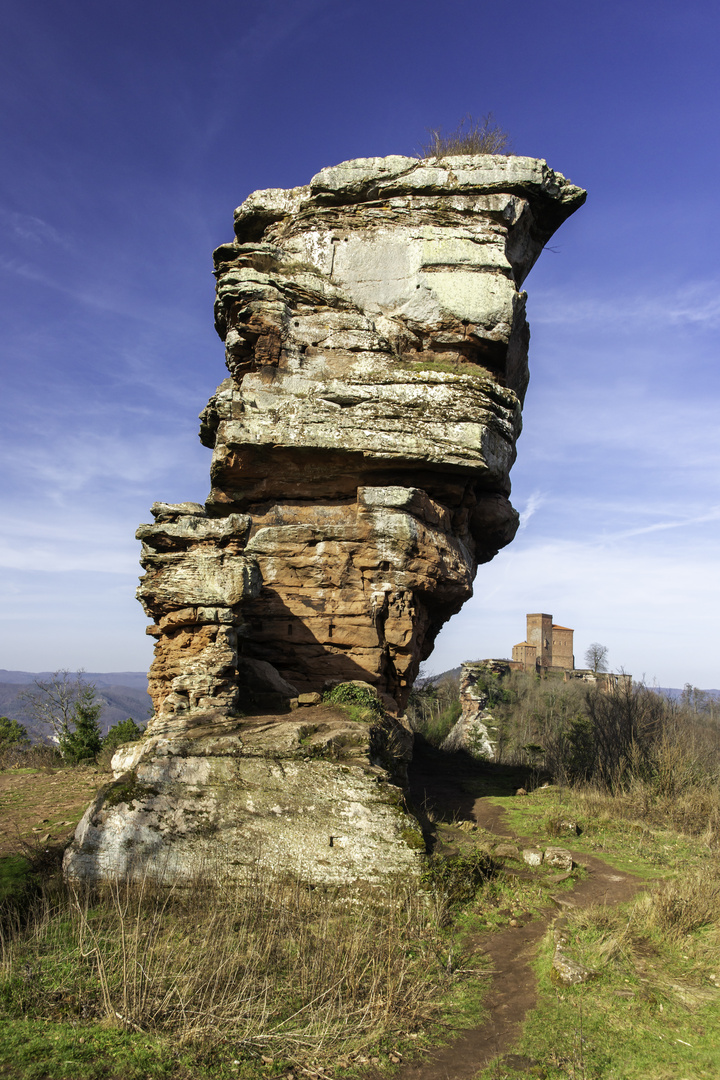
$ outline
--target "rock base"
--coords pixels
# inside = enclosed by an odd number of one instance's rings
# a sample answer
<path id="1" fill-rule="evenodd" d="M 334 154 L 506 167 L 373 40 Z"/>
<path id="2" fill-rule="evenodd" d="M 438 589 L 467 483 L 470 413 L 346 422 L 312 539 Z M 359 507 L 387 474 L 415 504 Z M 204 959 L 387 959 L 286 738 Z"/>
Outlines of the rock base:
<path id="1" fill-rule="evenodd" d="M 406 809 L 404 787 L 412 743 L 412 733 L 391 716 L 369 722 L 351 720 L 338 708 L 319 705 L 287 715 L 247 718 L 229 727 L 211 716 L 199 717 L 184 738 L 153 737 L 120 749 L 113 760 L 115 779 L 101 791 L 84 816 L 64 860 L 65 876 L 92 882 L 126 877 L 186 884 L 204 875 L 244 879 L 251 865 L 277 876 L 292 875 L 312 884 L 353 885 L 358 882 L 377 884 L 394 875 L 417 875 L 422 868 L 425 847 L 419 825 Z"/>

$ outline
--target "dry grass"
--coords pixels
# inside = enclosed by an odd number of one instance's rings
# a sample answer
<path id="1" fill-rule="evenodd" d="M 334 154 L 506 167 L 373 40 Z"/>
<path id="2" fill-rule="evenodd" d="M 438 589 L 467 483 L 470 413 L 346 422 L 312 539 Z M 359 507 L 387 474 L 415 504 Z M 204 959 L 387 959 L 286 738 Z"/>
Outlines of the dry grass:
<path id="1" fill-rule="evenodd" d="M 57 747 L 49 744 L 39 743 L 26 747 L 8 747 L 0 751 L 0 770 L 12 769 L 16 768 L 33 769 L 59 768 L 63 766 L 63 759 Z"/>
<path id="2" fill-rule="evenodd" d="M 420 149 L 420 158 L 441 158 L 458 155 L 494 154 L 505 155 L 511 154 L 509 135 L 493 121 L 492 112 L 478 121 L 468 114 L 453 131 L 445 132 L 441 129 L 428 129 L 430 140 Z"/>
<path id="3" fill-rule="evenodd" d="M 438 988 L 444 977 L 440 940 L 441 907 L 415 888 L 397 886 L 384 895 L 369 895 L 361 901 L 295 882 L 273 883 L 256 874 L 241 887 L 228 883 L 197 884 L 192 889 L 168 890 L 154 885 L 118 883 L 94 893 L 57 885 L 40 896 L 31 913 L 6 920 L 2 938 L 2 996 L 11 1014 L 56 1020 L 76 1017 L 104 1021 L 209 1049 L 228 1043 L 237 1054 L 264 1054 L 294 1061 L 317 1053 L 346 1053 L 426 1023 L 437 1011 Z"/>
<path id="4" fill-rule="evenodd" d="M 649 926 L 655 927 L 661 934 L 669 938 L 683 937 L 707 926 L 720 926 L 720 868 L 713 862 L 694 871 L 681 878 L 666 882 L 639 902 L 640 910 L 645 909 L 645 917 Z"/>
<path id="5" fill-rule="evenodd" d="M 673 794 L 660 794 L 654 782 L 634 779 L 625 790 L 617 790 L 613 793 L 594 785 L 577 785 L 573 790 L 573 801 L 582 817 L 592 821 L 622 819 L 660 828 L 670 827 L 685 835 L 700 837 L 708 847 L 716 846 L 720 838 L 720 791 L 712 782 L 699 780 Z"/>
<path id="6" fill-rule="evenodd" d="M 641 986 L 654 986 L 656 990 L 678 989 L 678 977 L 690 998 L 705 999 L 697 988 L 715 978 L 720 930 L 720 866 L 708 864 L 670 881 L 666 881 L 639 895 L 631 906 L 619 909 L 601 905 L 574 912 L 569 917 L 571 934 L 582 961 L 595 970 L 606 971 L 609 965 L 620 968 L 632 978 L 639 977 Z M 700 936 L 693 938 L 697 931 L 705 931 Z"/>

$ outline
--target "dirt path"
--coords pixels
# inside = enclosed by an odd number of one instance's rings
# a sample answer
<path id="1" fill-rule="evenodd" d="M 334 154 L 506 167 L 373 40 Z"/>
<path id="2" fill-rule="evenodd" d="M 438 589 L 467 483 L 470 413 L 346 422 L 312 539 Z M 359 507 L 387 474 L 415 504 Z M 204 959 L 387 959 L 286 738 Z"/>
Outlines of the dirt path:
<path id="1" fill-rule="evenodd" d="M 535 1006 L 537 998 L 536 980 L 531 966 L 541 940 L 558 913 L 558 902 L 564 907 L 584 907 L 593 904 L 617 904 L 630 899 L 645 884 L 641 880 L 608 866 L 602 860 L 584 853 L 573 852 L 574 860 L 587 869 L 587 876 L 557 902 L 551 902 L 540 917 L 479 937 L 474 944 L 490 961 L 493 972 L 492 983 L 485 1001 L 488 1017 L 482 1025 L 462 1032 L 450 1044 L 428 1052 L 423 1060 L 403 1065 L 396 1075 L 403 1080 L 469 1080 L 496 1058 L 505 1055 L 504 1064 L 522 1075 L 532 1063 L 518 1055 L 510 1053 L 520 1034 L 526 1014 Z M 504 838 L 522 841 L 507 825 L 502 808 L 490 803 L 486 797 L 470 800 L 460 794 L 447 775 L 433 778 L 422 763 L 414 781 L 421 784 L 427 804 L 432 797 L 434 807 L 442 806 L 452 813 L 464 812 L 463 816 L 474 820 L 484 829 Z"/>

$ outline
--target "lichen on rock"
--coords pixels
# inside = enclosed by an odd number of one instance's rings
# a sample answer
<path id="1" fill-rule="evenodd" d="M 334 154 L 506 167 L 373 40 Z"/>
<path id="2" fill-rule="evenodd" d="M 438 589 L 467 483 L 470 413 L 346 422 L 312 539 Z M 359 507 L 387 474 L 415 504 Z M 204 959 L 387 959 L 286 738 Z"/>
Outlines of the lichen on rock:
<path id="1" fill-rule="evenodd" d="M 348 720 L 337 707 L 324 705 L 284 715 L 255 717 L 236 722 L 235 728 L 203 733 L 200 737 L 156 736 L 122 749 L 115 757 L 116 779 L 102 791 L 84 815 L 63 863 L 67 877 L 93 881 L 120 876 L 188 884 L 199 877 L 242 878 L 255 868 L 274 875 L 299 877 L 313 884 L 353 885 L 359 881 L 379 885 L 390 877 L 419 873 L 424 853 L 423 836 L 405 804 L 404 785 L 412 741 L 410 732 L 390 716 L 373 723 Z"/>

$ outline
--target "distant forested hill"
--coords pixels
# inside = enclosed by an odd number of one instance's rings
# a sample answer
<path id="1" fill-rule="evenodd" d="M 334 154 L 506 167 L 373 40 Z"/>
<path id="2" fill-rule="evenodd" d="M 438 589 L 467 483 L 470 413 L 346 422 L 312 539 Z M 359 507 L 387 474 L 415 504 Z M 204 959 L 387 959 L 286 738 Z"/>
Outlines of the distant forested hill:
<path id="1" fill-rule="evenodd" d="M 115 724 L 130 717 L 139 724 L 146 724 L 151 712 L 151 703 L 147 691 L 147 676 L 145 672 L 112 672 L 108 673 L 82 672 L 82 680 L 96 687 L 98 700 L 102 703 L 100 722 L 103 733 Z M 0 669 L 0 714 L 23 723 L 34 737 L 40 738 L 47 733 L 36 728 L 26 704 L 19 698 L 23 691 L 31 689 L 35 680 L 47 681 L 52 678 L 53 672 L 35 673 Z"/>

